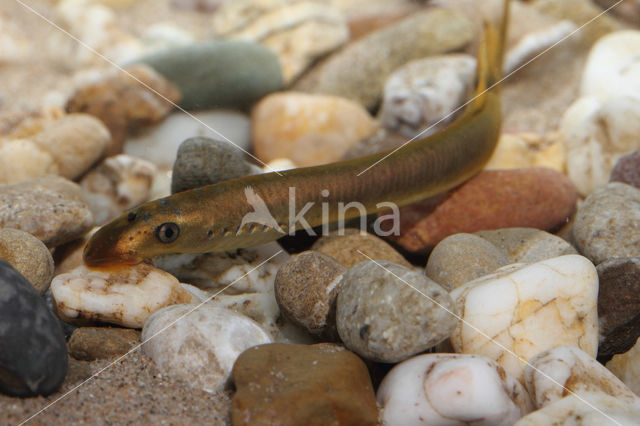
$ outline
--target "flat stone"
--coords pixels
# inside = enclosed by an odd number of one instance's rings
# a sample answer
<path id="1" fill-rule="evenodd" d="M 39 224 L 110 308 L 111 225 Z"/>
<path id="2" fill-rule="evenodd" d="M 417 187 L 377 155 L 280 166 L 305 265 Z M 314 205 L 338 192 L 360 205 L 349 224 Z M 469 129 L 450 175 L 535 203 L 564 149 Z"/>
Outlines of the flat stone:
<path id="1" fill-rule="evenodd" d="M 122 328 L 102 327 L 78 327 L 72 334 L 68 344 L 70 355 L 79 360 L 90 361 L 98 359 L 109 359 L 127 353 L 140 342 L 140 332 L 136 330 Z"/>
<path id="2" fill-rule="evenodd" d="M 26 232 L 15 229 L 7 228 L 0 228 L 0 258 L 6 261 L 30 282 L 41 296 L 46 292 L 53 277 L 54 269 L 54 262 L 51 254 L 48 248 L 38 239 Z"/>

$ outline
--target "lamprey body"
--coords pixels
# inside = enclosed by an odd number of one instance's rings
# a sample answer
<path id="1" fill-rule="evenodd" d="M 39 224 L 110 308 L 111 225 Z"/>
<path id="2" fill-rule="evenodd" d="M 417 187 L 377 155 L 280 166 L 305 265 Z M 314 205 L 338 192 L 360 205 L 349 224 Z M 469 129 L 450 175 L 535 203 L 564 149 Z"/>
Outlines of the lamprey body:
<path id="1" fill-rule="evenodd" d="M 500 95 L 498 89 L 486 90 L 501 77 L 502 47 L 508 9 L 507 0 L 502 31 L 499 36 L 488 24 L 478 53 L 477 84 L 473 100 L 466 108 L 461 117 L 441 132 L 413 142 L 391 154 L 385 152 L 356 159 L 319 166 L 251 176 L 227 181 L 183 192 L 141 205 L 99 229 L 88 242 L 84 253 L 85 263 L 95 266 L 112 263 L 137 263 L 147 258 L 168 253 L 195 253 L 230 250 L 262 244 L 276 239 L 289 232 L 290 219 L 303 213 L 303 218 L 312 227 L 326 223 L 361 216 L 361 211 L 349 207 L 348 202 L 356 202 L 365 207 L 367 214 L 378 212 L 388 202 L 401 206 L 441 193 L 462 183 L 482 169 L 493 152 L 500 133 L 501 117 Z M 270 212 L 269 220 L 246 220 L 260 214 L 258 210 Z M 378 162 L 374 168 L 360 173 Z"/>

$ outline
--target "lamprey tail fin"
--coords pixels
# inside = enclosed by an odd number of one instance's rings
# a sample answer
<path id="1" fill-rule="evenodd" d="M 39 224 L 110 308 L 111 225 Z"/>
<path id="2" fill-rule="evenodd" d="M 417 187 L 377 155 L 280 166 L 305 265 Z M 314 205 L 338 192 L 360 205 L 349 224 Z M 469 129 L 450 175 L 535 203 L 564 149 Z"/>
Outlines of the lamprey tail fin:
<path id="1" fill-rule="evenodd" d="M 486 44 L 489 51 L 490 65 L 489 87 L 498 83 L 502 77 L 502 71 L 506 48 L 506 39 L 509 22 L 510 4 L 510 0 L 505 0 L 503 6 L 503 12 L 500 27 L 497 32 L 493 26 L 485 24 L 485 33 L 488 38 Z"/>

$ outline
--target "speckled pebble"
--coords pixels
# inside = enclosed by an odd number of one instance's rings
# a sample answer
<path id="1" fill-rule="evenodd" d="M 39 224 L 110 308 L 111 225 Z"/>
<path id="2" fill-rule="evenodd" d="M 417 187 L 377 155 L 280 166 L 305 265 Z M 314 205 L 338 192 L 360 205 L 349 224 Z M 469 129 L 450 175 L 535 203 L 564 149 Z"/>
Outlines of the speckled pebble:
<path id="1" fill-rule="evenodd" d="M 70 355 L 79 360 L 90 361 L 98 359 L 108 359 L 125 354 L 140 342 L 140 331 L 123 328 L 101 327 L 79 327 L 73 333 L 68 343 L 69 351 Z"/>
<path id="2" fill-rule="evenodd" d="M 345 346 L 367 359 L 380 362 L 398 362 L 434 346 L 449 337 L 457 322 L 455 307 L 453 301 L 445 290 L 423 274 L 386 261 L 365 261 L 354 266 L 343 275 L 338 294 L 336 316 L 338 332 Z"/>
<path id="3" fill-rule="evenodd" d="M 64 336 L 56 318 L 48 309 L 45 302 L 38 294 L 29 282 L 7 262 L 0 260 L 0 343 L 0 391 L 11 395 L 22 396 L 47 395 L 55 391 L 63 381 L 67 370 L 67 351 Z"/>
<path id="4" fill-rule="evenodd" d="M 335 321 L 335 301 L 338 291 L 338 285 L 346 268 L 331 257 L 315 251 L 307 251 L 292 257 L 280 267 L 276 276 L 274 285 L 276 299 L 283 315 L 312 334 L 316 335 L 320 334 L 333 338 L 337 337 L 337 333 Z"/>
<path id="5" fill-rule="evenodd" d="M 610 182 L 618 182 L 625 183 L 640 189 L 640 149 L 619 158 L 615 164 L 610 177 Z"/>
<path id="6" fill-rule="evenodd" d="M 640 189 L 621 183 L 613 182 L 593 192 L 580 206 L 576 215 L 573 230 L 573 237 L 579 251 L 596 265 L 611 258 L 640 257 L 640 228 L 637 224 L 640 220 Z"/>
<path id="7" fill-rule="evenodd" d="M 88 205 L 83 198 L 78 185 L 61 177 L 53 176 L 45 176 L 16 184 L 8 185 L 0 185 L 0 227 L 20 229 L 33 235 L 51 248 L 78 238 L 85 234 L 93 225 L 93 217 Z"/>
<path id="8" fill-rule="evenodd" d="M 235 147 L 227 143 L 204 137 L 194 137 L 186 140 L 179 147 L 176 160 L 173 167 L 171 192 L 174 193 L 207 185 L 230 179 L 242 177 L 252 174 L 252 167 L 246 162 L 244 154 Z"/>
<path id="9" fill-rule="evenodd" d="M 449 291 L 467 282 L 493 272 L 497 269 L 510 263 L 506 255 L 487 240 L 471 234 L 460 233 L 448 237 L 438 243 L 429 256 L 425 271 L 427 276 Z"/>
<path id="10" fill-rule="evenodd" d="M 0 228 L 0 258 L 8 262 L 30 282 L 40 295 L 44 294 L 48 288 L 54 273 L 54 262 L 51 253 L 41 241 L 30 234 L 26 232 L 15 229 L 7 228 Z"/>

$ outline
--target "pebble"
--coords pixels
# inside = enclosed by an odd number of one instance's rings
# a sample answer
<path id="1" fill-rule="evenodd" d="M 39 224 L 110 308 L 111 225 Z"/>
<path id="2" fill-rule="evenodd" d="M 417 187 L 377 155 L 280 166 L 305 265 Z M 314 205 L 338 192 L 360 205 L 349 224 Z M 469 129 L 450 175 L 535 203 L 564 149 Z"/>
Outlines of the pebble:
<path id="1" fill-rule="evenodd" d="M 333 258 L 347 268 L 350 268 L 360 262 L 371 259 L 388 261 L 411 269 L 412 265 L 389 244 L 375 235 L 352 228 L 344 228 L 343 230 L 332 231 L 321 237 L 312 245 L 311 249 L 327 255 Z"/>
<path id="2" fill-rule="evenodd" d="M 636 395 L 640 395 L 640 337 L 631 349 L 624 353 L 615 355 L 613 357 L 610 361 L 606 363 L 606 367 L 629 387 Z"/>
<path id="3" fill-rule="evenodd" d="M 193 44 L 196 40 L 193 34 L 192 34 L 184 28 L 177 25 L 171 22 L 158 22 L 147 27 L 142 35 L 142 39 L 143 47 L 146 53 L 154 52 L 186 45 Z"/>
<path id="4" fill-rule="evenodd" d="M 5 16 L 0 18 L 0 65 L 24 63 L 32 54 L 34 46 L 30 40 L 25 36 L 24 31 L 17 25 L 13 23 L 11 19 L 6 19 Z"/>
<path id="5" fill-rule="evenodd" d="M 349 160 L 394 149 L 399 147 L 407 142 L 407 138 L 405 136 L 395 133 L 381 127 L 376 133 L 369 137 L 361 140 L 348 149 L 341 160 Z"/>
<path id="6" fill-rule="evenodd" d="M 53 277 L 54 271 L 54 262 L 51 254 L 49 250 L 39 239 L 28 233 L 17 229 L 5 228 L 0 228 L 0 258 L 7 262 L 29 281 L 39 294 L 42 295 L 46 292 Z"/>
<path id="7" fill-rule="evenodd" d="M 567 154 L 567 174 L 574 183 L 581 195 L 586 196 L 598 188 L 605 185 L 618 158 L 640 148 L 640 142 L 637 137 L 640 132 L 640 96 L 623 95 L 600 100 L 593 97 L 582 97 L 569 107 L 562 120 L 560 127 L 560 137 Z"/>
<path id="8" fill-rule="evenodd" d="M 246 160 L 243 153 L 228 143 L 204 137 L 194 137 L 186 140 L 180 145 L 173 168 L 171 190 L 174 193 L 207 185 L 230 179 L 239 178 L 253 174 L 251 166 Z"/>
<path id="9" fill-rule="evenodd" d="M 529 264 L 560 256 L 578 253 L 574 247 L 563 239 L 557 236 L 544 231 L 532 228 L 506 228 L 504 229 L 480 231 L 474 234 L 486 240 L 503 252 L 508 257 L 508 263 L 525 263 Z"/>
<path id="10" fill-rule="evenodd" d="M 338 52 L 330 56 L 298 80 L 293 86 L 294 90 L 342 96 L 360 103 L 367 108 L 372 108 L 380 101 L 384 88 L 384 83 L 389 75 L 401 66 L 412 60 L 460 49 L 473 39 L 473 25 L 460 13 L 450 10 L 438 8 L 433 8 L 428 10 L 415 13 L 407 18 L 383 28 L 349 44 Z"/>
<path id="11" fill-rule="evenodd" d="M 476 61 L 474 57 L 466 54 L 451 54 L 434 56 L 412 61 L 393 72 L 385 83 L 382 103 L 377 117 L 383 126 L 411 138 L 419 134 L 424 137 L 437 132 L 447 126 L 463 110 L 462 106 L 474 88 Z"/>
<path id="12" fill-rule="evenodd" d="M 153 164 L 147 161 L 126 155 L 120 154 L 106 159 L 84 176 L 80 182 L 83 195 L 92 211 L 94 219 L 96 225 L 101 225 L 119 216 L 123 211 L 149 200 L 157 169 Z"/>
<path id="13" fill-rule="evenodd" d="M 210 41 L 184 46 L 175 47 L 151 54 L 138 60 L 153 68 L 178 87 L 182 94 L 181 107 L 187 109 L 236 108 L 242 108 L 250 106 L 256 101 L 269 93 L 280 89 L 283 83 L 281 69 L 276 55 L 267 48 L 255 43 L 236 41 Z"/>
<path id="14" fill-rule="evenodd" d="M 95 322 L 111 323 L 131 328 L 141 328 L 152 313 L 163 307 L 180 303 L 189 303 L 193 300 L 191 294 L 182 288 L 177 279 L 170 274 L 144 263 L 133 266 L 117 266 L 107 269 L 89 269 L 85 266 L 80 266 L 67 273 L 56 275 L 51 284 L 51 291 L 57 314 L 62 320 L 70 323 L 83 324 Z"/>
<path id="15" fill-rule="evenodd" d="M 583 71 L 581 87 L 581 96 L 591 96 L 603 100 L 615 97 L 632 95 L 636 97 L 640 97 L 640 61 L 638 57 L 640 53 L 640 30 L 626 30 L 612 33 L 600 38 L 592 47 Z M 621 124 L 632 124 L 623 120 Z"/>
<path id="16" fill-rule="evenodd" d="M 14 139 L 0 142 L 0 184 L 10 184 L 17 183 L 44 175 L 49 174 L 58 174 L 59 170 L 57 164 L 50 153 L 44 151 L 37 145 L 28 139 Z"/>
<path id="17" fill-rule="evenodd" d="M 637 150 L 631 153 L 620 157 L 615 164 L 610 177 L 610 182 L 622 182 L 640 189 L 640 150 Z"/>
<path id="18" fill-rule="evenodd" d="M 122 328 L 102 327 L 80 327 L 74 330 L 68 343 L 69 350 L 69 354 L 76 359 L 80 360 L 89 361 L 100 359 L 110 359 L 127 353 L 140 342 L 140 332 L 136 330 Z"/>
<path id="19" fill-rule="evenodd" d="M 186 139 L 194 137 L 205 137 L 218 140 L 222 139 L 238 149 L 246 151 L 250 149 L 251 137 L 250 121 L 247 116 L 239 112 L 227 110 L 209 110 L 190 113 L 179 112 L 171 113 L 161 124 L 148 128 L 140 134 L 128 139 L 124 147 L 124 153 L 150 161 L 163 170 L 169 170 L 173 167 L 179 147 Z"/>
<path id="20" fill-rule="evenodd" d="M 214 12 L 223 4 L 230 0 L 170 0 L 169 5 L 173 8 L 178 9 L 195 11 L 205 13 L 209 13 Z"/>
<path id="21" fill-rule="evenodd" d="M 78 89 L 68 101 L 66 107 L 68 111 L 88 113 L 100 119 L 108 128 L 112 138 L 106 155 L 115 155 L 121 153 L 129 131 L 141 127 L 161 122 L 181 99 L 180 91 L 171 83 L 149 66 L 139 64 L 127 67 L 124 70 Z"/>
<path id="22" fill-rule="evenodd" d="M 279 158 L 288 158 L 301 167 L 328 163 L 340 160 L 345 152 L 360 140 L 370 136 L 377 130 L 378 126 L 375 121 L 363 107 L 355 102 L 341 97 L 291 92 L 283 92 L 267 96 L 253 108 L 252 117 L 253 146 L 257 157 L 266 162 Z"/>
<path id="23" fill-rule="evenodd" d="M 575 345 L 595 357 L 598 342 L 597 305 L 598 280 L 595 268 L 586 258 L 578 255 L 568 255 L 546 260 L 530 265 L 516 264 L 508 266 L 492 274 L 460 286 L 451 292 L 451 297 L 455 300 L 457 311 L 461 313 L 461 318 L 451 336 L 451 343 L 457 353 L 469 353 L 482 355 L 493 359 L 518 380 L 523 378 L 524 362 L 544 350 L 563 345 Z"/>
<path id="24" fill-rule="evenodd" d="M 518 169 L 532 167 L 545 167 L 553 169 L 559 172 L 565 172 L 566 166 L 566 156 L 564 150 L 564 146 L 558 138 L 552 135 L 540 135 L 533 133 L 517 133 L 515 134 L 503 133 L 500 138 L 493 154 L 485 168 L 489 170 L 512 169 Z"/>
<path id="25" fill-rule="evenodd" d="M 640 218 L 640 189 L 621 183 L 613 182 L 591 193 L 581 205 L 576 214 L 573 230 L 573 237 L 579 252 L 588 258 L 596 265 L 613 258 L 640 257 L 640 245 L 636 242 L 640 241 L 640 230 L 637 225 Z"/>
<path id="26" fill-rule="evenodd" d="M 423 254 L 428 252 L 439 242 L 447 236 L 463 232 L 472 233 L 477 231 L 513 227 L 529 227 L 550 230 L 558 227 L 569 220 L 575 209 L 577 198 L 575 187 L 562 173 L 546 168 L 531 168 L 514 170 L 483 171 L 446 195 L 425 200 L 400 208 L 400 235 L 387 237 L 408 252 Z"/>
<path id="27" fill-rule="evenodd" d="M 450 425 L 455 424 L 502 425 L 509 426 L 533 409 L 530 398 L 523 386 L 500 366 L 490 359 L 481 356 L 458 354 L 426 354 L 411 358 L 395 366 L 384 378 L 378 389 L 377 398 L 382 414 L 381 419 L 383 424 L 392 425 L 414 424 L 419 425 Z"/>
<path id="28" fill-rule="evenodd" d="M 234 425 L 267 424 L 299 425 L 304 424 L 331 425 L 378 425 L 378 413 L 373 386 L 366 366 L 357 356 L 339 346 L 330 344 L 300 345 L 271 344 L 251 347 L 240 355 L 233 368 L 233 380 L 237 389 L 232 402 L 232 421 Z"/>
<path id="29" fill-rule="evenodd" d="M 640 335 L 640 288 L 640 258 L 631 258 L 613 259 L 605 261 L 597 266 L 599 281 L 598 310 L 600 329 L 600 342 L 598 352 L 600 356 L 608 356 L 628 351 L 633 346 Z"/>
<path id="30" fill-rule="evenodd" d="M 220 7 L 213 17 L 214 34 L 219 37 L 256 42 L 263 44 L 277 54 L 282 67 L 283 77 L 286 84 L 292 82 L 315 61 L 341 46 L 349 39 L 349 30 L 345 19 L 339 9 L 321 0 L 270 0 L 237 0 L 232 2 L 227 2 Z"/>
<path id="31" fill-rule="evenodd" d="M 617 0 L 594 0 L 601 8 L 608 8 L 615 6 L 610 12 L 620 19 L 624 20 L 630 24 L 635 24 L 640 21 L 640 3 L 636 0 L 623 0 L 620 2 Z"/>
<path id="32" fill-rule="evenodd" d="M 510 263 L 506 255 L 487 240 L 472 234 L 459 233 L 445 238 L 435 246 L 428 259 L 425 271 L 426 276 L 439 284 L 448 291 L 475 279 L 491 273 L 497 269 Z"/>
<path id="33" fill-rule="evenodd" d="M 24 396 L 47 395 L 55 391 L 61 384 L 66 374 L 68 359 L 64 336 L 56 318 L 48 309 L 45 302 L 26 279 L 7 262 L 0 260 L 0 341 L 2 345 L 0 352 L 0 392 L 15 396 Z"/>
<path id="34" fill-rule="evenodd" d="M 11 185 L 0 185 L 0 227 L 18 229 L 32 234 L 50 248 L 81 237 L 93 226 L 93 219 L 90 209 L 84 200 L 78 185 L 59 176 L 45 176 Z"/>
<path id="35" fill-rule="evenodd" d="M 271 342 L 270 335 L 256 323 L 247 317 L 229 310 L 207 305 L 179 304 L 161 309 L 149 317 L 142 331 L 143 353 L 152 358 L 158 368 L 164 373 L 182 378 L 192 386 L 210 393 L 216 393 L 222 391 L 228 383 L 233 365 L 239 355 L 250 347 Z"/>
<path id="36" fill-rule="evenodd" d="M 346 347 L 363 357 L 372 361 L 391 363 L 398 362 L 434 346 L 449 337 L 457 322 L 455 306 L 445 289 L 428 278 L 421 272 L 411 270 L 387 261 L 365 261 L 354 266 L 345 273 L 339 285 L 336 312 L 337 327 L 339 335 Z"/>
<path id="37" fill-rule="evenodd" d="M 276 300 L 281 312 L 285 317 L 311 334 L 327 336 L 331 338 L 337 337 L 337 333 L 335 321 L 335 302 L 338 291 L 338 285 L 346 268 L 329 256 L 312 250 L 293 256 L 279 268 L 274 284 Z"/>

